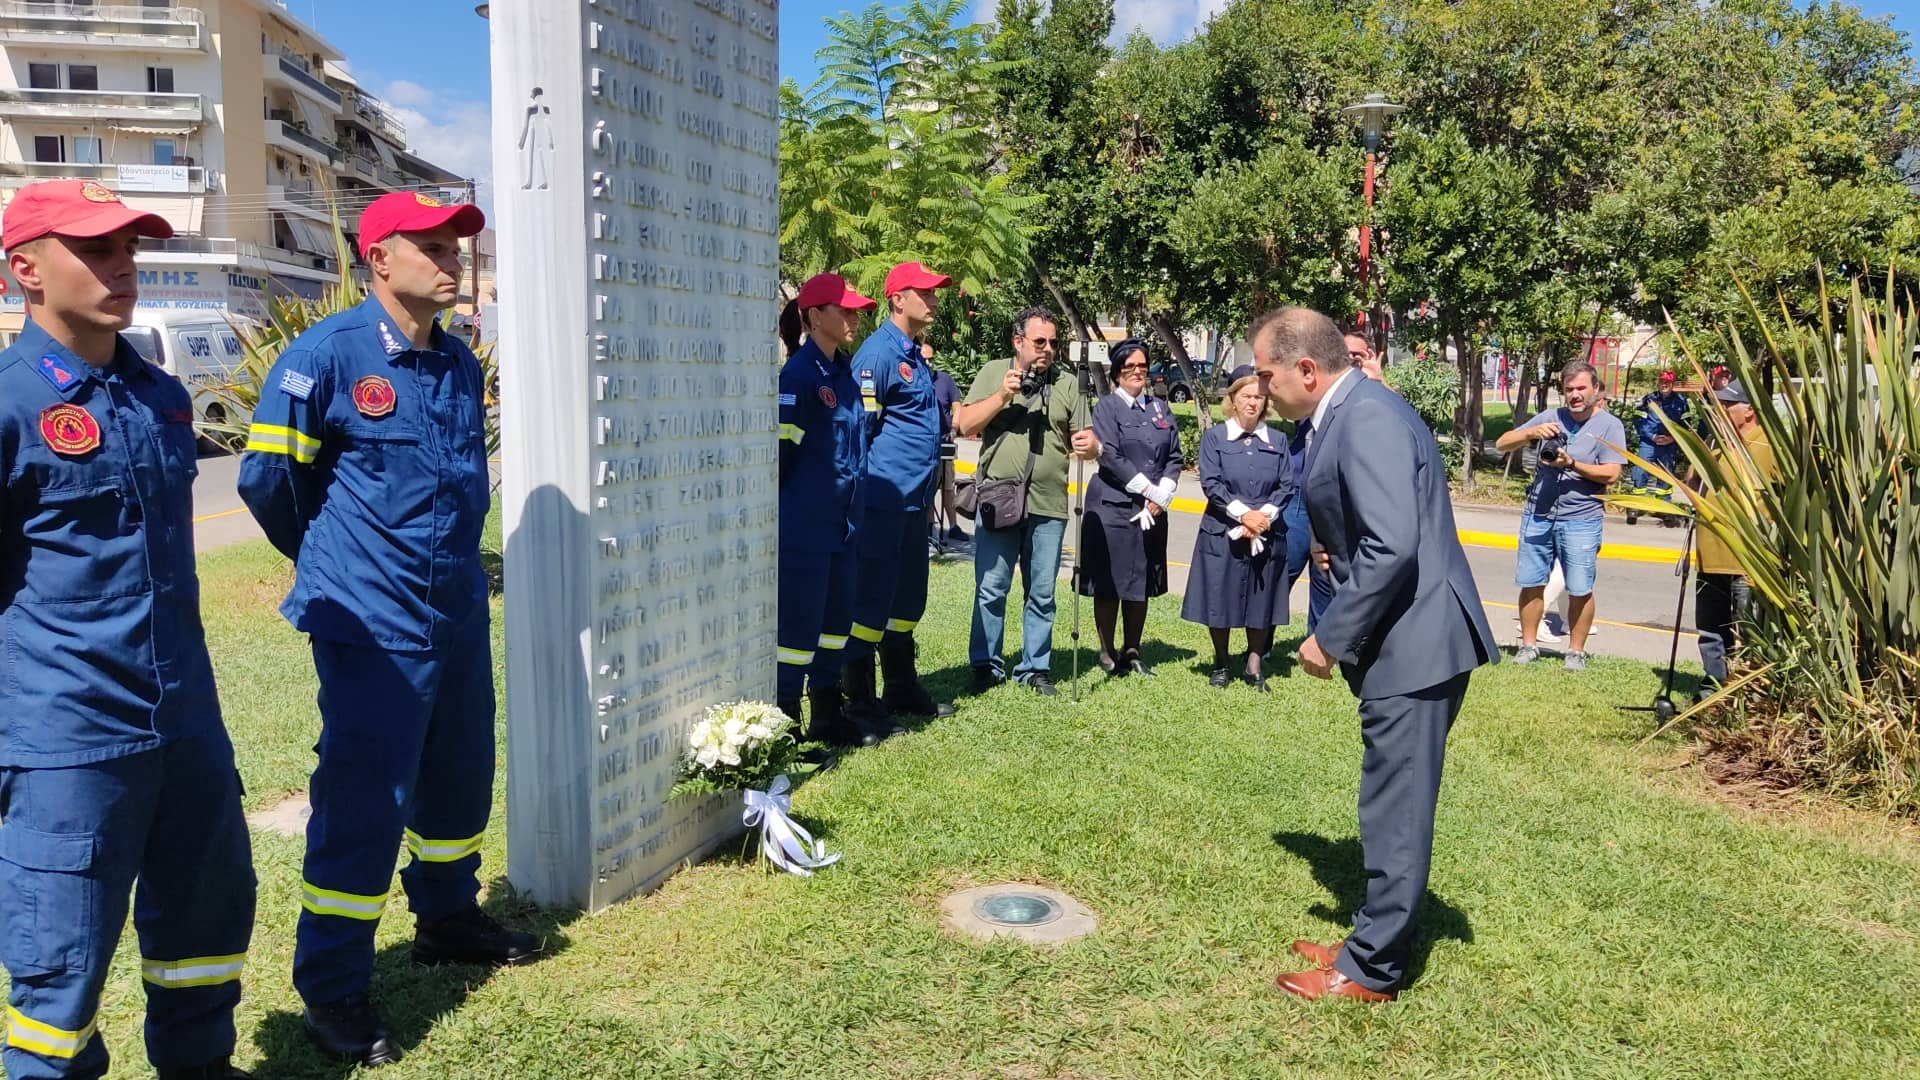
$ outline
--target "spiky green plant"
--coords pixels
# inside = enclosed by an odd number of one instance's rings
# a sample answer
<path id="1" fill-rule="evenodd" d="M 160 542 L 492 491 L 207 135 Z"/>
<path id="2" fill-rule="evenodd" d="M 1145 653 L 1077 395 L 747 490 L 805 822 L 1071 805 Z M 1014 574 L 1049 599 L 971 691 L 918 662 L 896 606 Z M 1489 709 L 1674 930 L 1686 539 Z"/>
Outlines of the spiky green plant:
<path id="1" fill-rule="evenodd" d="M 1713 409 L 1714 448 L 1692 430 L 1662 418 L 1703 490 L 1692 499 L 1697 525 L 1724 540 L 1751 583 L 1756 599 L 1740 661 L 1751 677 L 1723 692 L 1703 731 L 1714 744 L 1766 763 L 1774 779 L 1817 786 L 1905 814 L 1920 813 L 1920 530 L 1920 359 L 1920 326 L 1912 302 L 1889 282 L 1883 295 L 1870 299 L 1855 280 L 1841 306 L 1823 302 L 1824 318 L 1815 325 L 1770 320 L 1756 305 L 1751 312 L 1763 338 L 1755 349 L 1734 329 L 1723 332 L 1718 353 L 1754 398 L 1759 422 L 1778 466 L 1771 477 L 1758 470 L 1723 413 Z M 1624 495 L 1609 500 L 1620 507 L 1657 511 L 1657 500 Z M 1696 349 L 1683 338 L 1680 344 L 1704 381 Z M 1635 460 L 1670 484 L 1677 480 L 1651 463 Z"/>

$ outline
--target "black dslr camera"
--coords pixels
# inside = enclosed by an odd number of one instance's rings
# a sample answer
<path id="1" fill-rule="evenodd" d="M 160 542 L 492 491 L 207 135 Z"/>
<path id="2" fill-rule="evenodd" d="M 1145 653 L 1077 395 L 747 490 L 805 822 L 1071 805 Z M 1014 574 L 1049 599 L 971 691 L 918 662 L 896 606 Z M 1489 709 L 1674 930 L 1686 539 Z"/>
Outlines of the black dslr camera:
<path id="1" fill-rule="evenodd" d="M 1541 464 L 1556 466 L 1567 464 L 1570 460 L 1566 452 L 1567 436 L 1560 434 L 1541 440 L 1538 451 L 1538 459 Z"/>
<path id="2" fill-rule="evenodd" d="M 1019 390 L 1023 397 L 1030 397 L 1040 392 L 1043 385 L 1043 379 L 1040 372 L 1030 366 L 1022 370 Z"/>

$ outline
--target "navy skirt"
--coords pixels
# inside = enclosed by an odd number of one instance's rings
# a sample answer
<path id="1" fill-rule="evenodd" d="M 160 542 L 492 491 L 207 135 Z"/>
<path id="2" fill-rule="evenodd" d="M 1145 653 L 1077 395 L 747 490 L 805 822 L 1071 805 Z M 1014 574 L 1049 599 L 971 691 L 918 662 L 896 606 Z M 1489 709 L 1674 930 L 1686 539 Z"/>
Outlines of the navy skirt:
<path id="1" fill-rule="evenodd" d="M 1080 565 L 1079 588 L 1081 595 L 1102 599 L 1142 601 L 1167 593 L 1167 547 L 1170 528 L 1164 512 L 1151 530 L 1144 531 L 1131 519 L 1136 510 L 1123 506 L 1087 504 L 1076 555 Z"/>
<path id="2" fill-rule="evenodd" d="M 1270 531 L 1263 552 L 1253 556 L 1249 539 L 1231 540 L 1223 533 L 1211 534 L 1203 530 L 1196 539 L 1181 612 L 1182 619 L 1217 629 L 1266 628 L 1286 625 L 1290 620 L 1288 612 L 1288 581 L 1286 575 L 1286 535 Z"/>

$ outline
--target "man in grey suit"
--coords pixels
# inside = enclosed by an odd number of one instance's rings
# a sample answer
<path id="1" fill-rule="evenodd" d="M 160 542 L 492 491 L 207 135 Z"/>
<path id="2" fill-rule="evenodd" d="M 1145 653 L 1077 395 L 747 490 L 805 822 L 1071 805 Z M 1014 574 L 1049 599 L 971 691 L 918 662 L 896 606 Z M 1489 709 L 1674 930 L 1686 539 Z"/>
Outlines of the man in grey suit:
<path id="1" fill-rule="evenodd" d="M 1461 708 L 1471 671 L 1499 656 L 1456 531 L 1445 472 L 1435 440 L 1420 417 L 1394 392 L 1352 367 L 1342 336 L 1331 319 L 1306 309 L 1282 308 L 1256 320 L 1251 336 L 1257 369 L 1281 414 L 1310 424 L 1302 488 L 1316 544 L 1335 584 L 1334 597 L 1298 653 L 1304 671 L 1328 679 L 1336 662 L 1358 700 L 1364 749 L 1359 790 L 1359 822 L 1368 889 L 1349 937 L 1333 946 L 1296 940 L 1292 950 L 1318 966 L 1279 977 L 1280 988 L 1310 1000 L 1332 995 L 1376 1002 L 1393 1000 L 1406 978 L 1431 859 L 1433 824 L 1447 735 Z"/>

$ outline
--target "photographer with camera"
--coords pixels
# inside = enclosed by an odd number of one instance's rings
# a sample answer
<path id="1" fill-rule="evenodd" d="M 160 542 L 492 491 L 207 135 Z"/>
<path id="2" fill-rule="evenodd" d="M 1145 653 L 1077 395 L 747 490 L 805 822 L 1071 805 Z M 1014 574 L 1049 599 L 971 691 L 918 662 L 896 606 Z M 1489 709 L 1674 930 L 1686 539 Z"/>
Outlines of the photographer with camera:
<path id="1" fill-rule="evenodd" d="M 959 434 L 982 436 L 975 487 L 977 505 L 974 540 L 976 595 L 969 646 L 974 692 L 984 692 L 1007 677 L 1001 652 L 1008 599 L 1016 564 L 1021 572 L 1026 595 L 1020 660 L 1011 673 L 1016 681 L 1043 697 L 1057 694 L 1049 674 L 1056 587 L 1068 513 L 1069 456 L 1095 461 L 1099 453 L 1076 374 L 1056 362 L 1057 320 L 1045 308 L 1029 307 L 1015 316 L 1012 332 L 1013 359 L 990 362 L 979 371 L 954 419 Z"/>
<path id="2" fill-rule="evenodd" d="M 1595 615 L 1593 596 L 1604 518 L 1601 494 L 1619 478 L 1627 460 L 1620 448 L 1627 442 L 1622 421 L 1603 408 L 1596 370 L 1586 361 L 1566 364 L 1560 374 L 1563 406 L 1535 416 L 1529 423 L 1501 435 L 1494 445 L 1503 453 L 1538 443 L 1538 468 L 1523 511 L 1518 547 L 1516 582 L 1520 589 L 1521 643 L 1512 660 L 1526 664 L 1538 658 L 1537 636 L 1544 609 L 1544 593 L 1556 561 L 1562 569 L 1570 602 L 1569 650 L 1563 662 L 1567 671 L 1584 671 L 1587 660 L 1585 648 Z"/>

